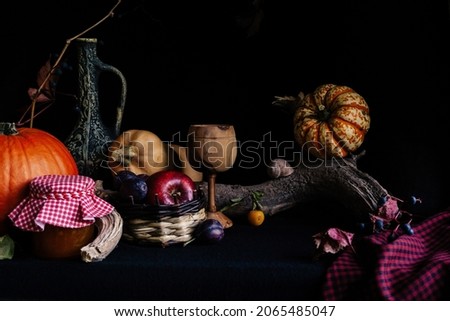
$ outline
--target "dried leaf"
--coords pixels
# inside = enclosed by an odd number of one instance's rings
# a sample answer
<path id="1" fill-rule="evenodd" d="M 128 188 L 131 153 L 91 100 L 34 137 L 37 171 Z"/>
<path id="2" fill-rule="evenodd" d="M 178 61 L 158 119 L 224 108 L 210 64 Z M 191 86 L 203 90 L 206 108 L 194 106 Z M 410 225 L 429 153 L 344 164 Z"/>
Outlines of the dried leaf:
<path id="1" fill-rule="evenodd" d="M 40 86 L 42 85 L 50 72 L 52 67 L 51 58 L 49 58 L 45 63 L 39 70 L 37 76 L 37 85 Z M 47 88 L 48 90 L 48 86 L 43 88 Z"/>
<path id="2" fill-rule="evenodd" d="M 326 231 L 313 235 L 314 241 L 317 249 L 320 253 L 318 254 L 328 253 L 335 254 L 342 250 L 348 246 L 351 246 L 354 234 L 349 232 L 344 231 L 338 228 L 331 228 Z"/>
<path id="3" fill-rule="evenodd" d="M 14 248 L 15 246 L 14 241 L 7 235 L 3 235 L 5 236 L 0 236 L 0 260 L 5 259 L 12 259 L 12 258 L 14 254 Z"/>
<path id="4" fill-rule="evenodd" d="M 46 99 L 40 96 L 44 95 L 48 99 L 43 101 L 53 100 L 55 95 L 55 90 L 56 84 L 59 79 L 59 73 L 60 75 L 59 69 L 55 69 L 52 74 L 52 60 L 50 56 L 43 66 L 39 70 L 37 76 L 37 86 L 42 88 L 41 92 L 37 98 L 38 99 Z M 30 89 L 28 93 L 31 99 L 34 99 L 34 95 L 30 95 Z M 45 80 L 49 77 L 47 81 Z M 50 72 L 51 74 L 49 78 Z"/>
<path id="5" fill-rule="evenodd" d="M 28 91 L 28 95 L 32 101 L 34 98 L 36 102 L 41 103 L 47 102 L 51 101 L 51 97 L 50 99 L 46 94 L 47 93 L 41 92 L 35 99 L 35 95 L 37 94 L 38 89 L 34 88 L 29 88 Z"/>
<path id="6" fill-rule="evenodd" d="M 383 205 L 378 208 L 378 212 L 377 216 L 378 216 L 387 220 L 388 221 L 394 220 L 399 212 L 398 201 L 397 199 L 392 197 L 388 197 Z"/>

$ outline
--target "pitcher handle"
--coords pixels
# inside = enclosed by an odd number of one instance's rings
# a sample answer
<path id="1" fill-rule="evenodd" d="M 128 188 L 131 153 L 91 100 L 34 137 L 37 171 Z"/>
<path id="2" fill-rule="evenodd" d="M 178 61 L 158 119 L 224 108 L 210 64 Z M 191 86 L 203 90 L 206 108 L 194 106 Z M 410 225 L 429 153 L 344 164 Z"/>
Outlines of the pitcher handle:
<path id="1" fill-rule="evenodd" d="M 118 76 L 121 82 L 121 92 L 119 104 L 116 110 L 116 123 L 114 129 L 114 134 L 116 138 L 120 133 L 124 109 L 126 100 L 127 92 L 127 83 L 125 78 L 121 71 L 115 67 L 107 64 L 97 59 L 96 64 L 100 71 L 108 72 L 108 71 L 113 73 Z"/>

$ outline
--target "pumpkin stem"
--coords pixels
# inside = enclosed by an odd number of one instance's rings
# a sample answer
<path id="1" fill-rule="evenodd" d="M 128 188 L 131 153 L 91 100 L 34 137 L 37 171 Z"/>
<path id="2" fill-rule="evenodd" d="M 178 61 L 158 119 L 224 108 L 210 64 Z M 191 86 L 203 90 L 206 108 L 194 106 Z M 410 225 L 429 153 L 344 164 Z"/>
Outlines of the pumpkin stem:
<path id="1" fill-rule="evenodd" d="M 6 123 L 0 122 L 0 135 L 15 135 L 19 133 L 16 128 L 15 123 Z"/>
<path id="2" fill-rule="evenodd" d="M 305 96 L 303 92 L 298 92 L 300 93 L 296 96 L 275 96 L 275 100 L 271 104 L 277 107 L 280 107 L 282 111 L 288 114 L 293 115 L 297 109 L 301 104 Z"/>
<path id="3" fill-rule="evenodd" d="M 318 114 L 318 119 L 321 121 L 327 121 L 329 118 L 331 113 L 329 112 L 323 104 L 322 104 L 318 106 L 318 111 L 317 116 Z"/>

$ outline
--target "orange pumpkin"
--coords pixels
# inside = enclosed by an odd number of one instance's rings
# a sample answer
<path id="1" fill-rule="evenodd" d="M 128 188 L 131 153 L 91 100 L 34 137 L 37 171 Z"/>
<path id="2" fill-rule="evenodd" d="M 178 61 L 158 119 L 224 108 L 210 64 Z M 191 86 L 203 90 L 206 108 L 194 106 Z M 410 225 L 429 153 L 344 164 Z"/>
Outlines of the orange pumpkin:
<path id="1" fill-rule="evenodd" d="M 331 84 L 326 84 L 318 87 L 311 93 L 307 94 L 301 102 L 294 115 L 294 136 L 297 143 L 319 158 L 340 157 L 345 157 L 350 153 L 356 151 L 361 145 L 370 126 L 369 106 L 362 96 L 357 93 L 350 87 Z"/>
<path id="2" fill-rule="evenodd" d="M 57 138 L 45 131 L 34 128 L 16 128 L 14 124 L 8 123 L 0 123 L 0 162 L 1 166 L 0 177 L 0 235 L 7 233 L 7 215 L 28 195 L 28 186 L 32 179 L 38 176 L 51 174 L 66 175 L 78 175 L 78 169 L 75 161 L 72 155 L 65 145 Z"/>

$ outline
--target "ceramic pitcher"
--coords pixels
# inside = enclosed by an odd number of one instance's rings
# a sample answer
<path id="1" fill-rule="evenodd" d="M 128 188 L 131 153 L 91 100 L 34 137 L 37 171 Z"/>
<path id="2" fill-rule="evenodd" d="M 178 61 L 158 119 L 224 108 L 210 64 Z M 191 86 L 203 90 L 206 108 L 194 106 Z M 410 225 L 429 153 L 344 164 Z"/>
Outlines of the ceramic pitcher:
<path id="1" fill-rule="evenodd" d="M 104 171 L 104 163 L 109 143 L 119 135 L 126 98 L 127 90 L 127 85 L 126 80 L 122 73 L 116 68 L 101 61 L 97 55 L 97 38 L 79 38 L 75 40 L 77 53 L 78 67 L 78 92 L 79 118 L 74 128 L 64 142 L 76 160 L 80 175 L 84 175 L 96 179 L 101 177 L 101 172 Z M 99 100 L 99 79 L 100 73 L 108 72 L 118 76 L 121 82 L 121 89 L 120 100 L 114 110 L 112 108 L 110 112 L 115 112 L 115 125 L 106 127 L 105 122 L 102 118 L 101 107 L 104 112 L 112 106 L 100 106 Z"/>

